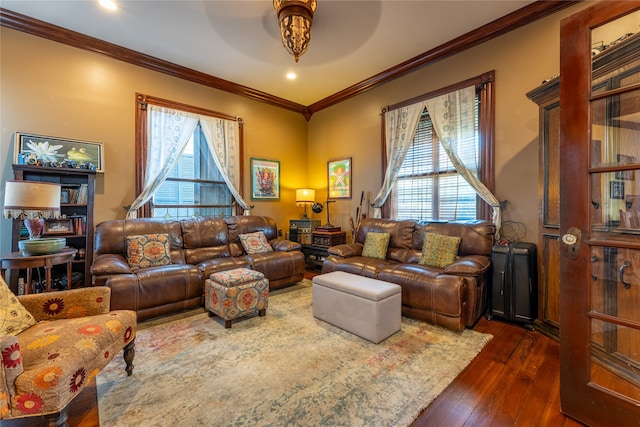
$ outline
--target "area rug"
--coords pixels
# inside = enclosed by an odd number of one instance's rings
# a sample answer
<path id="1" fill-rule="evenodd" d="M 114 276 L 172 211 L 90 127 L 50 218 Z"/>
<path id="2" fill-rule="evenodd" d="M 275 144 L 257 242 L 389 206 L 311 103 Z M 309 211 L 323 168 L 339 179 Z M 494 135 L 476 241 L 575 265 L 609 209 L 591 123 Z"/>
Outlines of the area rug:
<path id="1" fill-rule="evenodd" d="M 476 356 L 493 336 L 469 330 L 458 333 L 403 317 L 401 331 L 376 345 L 313 317 L 312 310 L 311 281 L 305 280 L 292 287 L 271 293 L 266 317 L 252 316 L 234 321 L 231 329 L 225 329 L 223 322 L 200 311 L 183 318 L 139 325 L 133 375 L 127 378 L 121 356 L 117 356 L 96 378 L 101 426 L 350 426 L 408 426 Z"/>

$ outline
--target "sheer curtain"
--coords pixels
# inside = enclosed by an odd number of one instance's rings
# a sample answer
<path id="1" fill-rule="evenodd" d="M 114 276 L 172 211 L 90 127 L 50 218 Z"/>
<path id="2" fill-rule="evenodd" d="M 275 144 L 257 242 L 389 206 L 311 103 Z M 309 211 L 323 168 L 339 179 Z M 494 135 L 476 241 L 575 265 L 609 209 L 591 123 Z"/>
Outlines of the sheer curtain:
<path id="1" fill-rule="evenodd" d="M 148 138 L 145 177 L 142 191 L 128 208 L 126 219 L 137 218 L 137 210 L 143 205 L 150 200 L 154 193 L 166 179 L 173 169 L 177 160 L 181 155 L 196 127 L 198 122 L 198 116 L 191 113 L 175 110 L 164 107 L 148 104 L 148 116 L 147 120 Z"/>
<path id="2" fill-rule="evenodd" d="M 404 107 L 385 112 L 387 159 L 387 166 L 382 187 L 371 205 L 374 209 L 374 217 L 381 217 L 381 209 L 388 197 L 397 180 L 399 170 L 412 143 L 421 114 L 426 107 L 435 129 L 444 149 L 458 173 L 463 177 L 482 199 L 486 201 L 493 209 L 492 221 L 496 226 L 496 235 L 499 235 L 501 224 L 501 213 L 500 202 L 480 180 L 478 176 L 478 162 L 477 155 L 462 157 L 458 156 L 458 142 L 468 138 L 475 138 L 475 86 L 471 86 L 455 91 Z"/>
<path id="3" fill-rule="evenodd" d="M 238 128 L 238 122 L 223 119 L 205 116 L 201 116 L 200 121 L 202 129 L 215 162 L 219 169 L 229 189 L 236 201 L 244 210 L 244 214 L 248 215 L 251 208 L 239 194 L 238 189 L 240 186 L 240 168 Z"/>
<path id="4" fill-rule="evenodd" d="M 387 166 L 382 187 L 371 204 L 374 209 L 373 215 L 377 218 L 381 218 L 381 208 L 387 199 L 397 180 L 398 174 L 407 153 L 413 141 L 414 136 L 420 118 L 425 106 L 424 102 L 423 102 L 385 112 L 385 120 L 386 136 L 385 134 L 386 148 Z"/>
<path id="5" fill-rule="evenodd" d="M 126 219 L 136 218 L 138 209 L 149 201 L 174 168 L 176 163 L 194 132 L 198 123 L 200 123 L 211 153 L 229 189 L 236 201 L 245 211 L 245 216 L 249 214 L 250 207 L 239 194 L 238 189 L 240 185 L 240 169 L 238 127 L 237 121 L 226 120 L 163 107 L 148 103 L 149 108 L 147 123 L 148 136 L 147 147 L 147 158 L 144 183 L 142 191 L 128 209 Z"/>
<path id="6" fill-rule="evenodd" d="M 470 138 L 475 138 L 475 87 L 471 86 L 426 100 L 426 106 L 439 140 L 457 172 L 463 177 L 482 199 L 492 206 L 493 210 L 492 220 L 496 227 L 496 235 L 498 235 L 501 227 L 501 215 L 500 202 L 478 178 L 478 164 L 477 153 L 469 153 L 474 155 L 460 156 L 461 152 L 458 148 L 459 143 Z"/>

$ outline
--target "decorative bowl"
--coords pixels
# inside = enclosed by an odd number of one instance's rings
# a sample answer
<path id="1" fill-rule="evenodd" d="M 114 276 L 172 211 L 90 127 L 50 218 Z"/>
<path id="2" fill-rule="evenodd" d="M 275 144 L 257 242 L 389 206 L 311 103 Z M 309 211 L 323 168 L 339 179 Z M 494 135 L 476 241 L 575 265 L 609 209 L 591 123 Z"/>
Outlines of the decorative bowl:
<path id="1" fill-rule="evenodd" d="M 36 239 L 22 240 L 17 243 L 22 254 L 27 256 L 51 254 L 63 249 L 66 245 L 66 238 L 38 238 Z"/>

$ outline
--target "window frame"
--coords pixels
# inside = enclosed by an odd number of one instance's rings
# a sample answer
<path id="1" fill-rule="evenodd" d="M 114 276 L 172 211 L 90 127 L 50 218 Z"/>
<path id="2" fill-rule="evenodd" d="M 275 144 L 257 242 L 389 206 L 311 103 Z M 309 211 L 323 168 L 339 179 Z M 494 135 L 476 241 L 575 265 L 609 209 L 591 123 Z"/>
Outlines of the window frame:
<path id="1" fill-rule="evenodd" d="M 479 177 L 481 181 L 491 192 L 495 194 L 495 177 L 494 170 L 495 154 L 494 150 L 495 128 L 495 97 L 494 93 L 495 87 L 495 72 L 494 70 L 449 86 L 388 106 L 382 110 L 381 119 L 381 155 L 382 161 L 381 176 L 384 177 L 388 164 L 386 154 L 387 149 L 385 138 L 386 133 L 385 112 L 410 105 L 473 85 L 480 97 L 480 102 L 478 126 L 479 140 L 479 152 L 480 164 Z M 478 196 L 476 195 L 478 205 L 477 212 L 478 219 L 491 220 L 492 212 L 492 207 Z M 382 207 L 382 218 L 390 218 L 392 210 L 391 203 L 392 197 L 388 197 Z"/>
<path id="2" fill-rule="evenodd" d="M 223 113 L 144 94 L 136 93 L 135 136 L 135 188 L 136 194 L 140 194 L 144 187 L 144 183 L 147 159 L 147 141 L 148 137 L 147 124 L 147 105 L 152 104 L 158 106 L 184 111 L 196 114 L 204 115 L 238 122 L 239 128 L 238 132 L 239 146 L 239 158 L 244 160 L 244 151 L 243 122 L 241 118 Z M 137 212 L 139 218 L 147 218 L 151 217 L 151 200 L 142 206 Z M 238 190 L 242 198 L 244 196 L 244 163 L 241 159 L 240 166 L 240 185 Z M 243 215 L 244 209 L 236 203 L 232 193 L 232 203 L 235 203 L 236 215 Z"/>

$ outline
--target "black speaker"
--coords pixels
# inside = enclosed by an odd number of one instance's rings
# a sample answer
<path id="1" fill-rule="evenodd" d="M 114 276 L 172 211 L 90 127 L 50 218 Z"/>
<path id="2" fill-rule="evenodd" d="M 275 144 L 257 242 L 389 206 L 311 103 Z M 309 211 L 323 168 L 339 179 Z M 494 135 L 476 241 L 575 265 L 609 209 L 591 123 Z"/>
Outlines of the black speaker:
<path id="1" fill-rule="evenodd" d="M 294 242 L 298 242 L 298 227 L 294 225 L 295 226 L 291 226 L 289 230 L 289 240 Z"/>
<path id="2" fill-rule="evenodd" d="M 494 317 L 514 322 L 521 323 L 528 328 L 532 328 L 532 324 L 537 316 L 537 253 L 535 244 L 522 242 L 503 246 L 494 246 L 492 253 L 492 278 L 490 298 L 490 309 L 487 319 Z"/>

